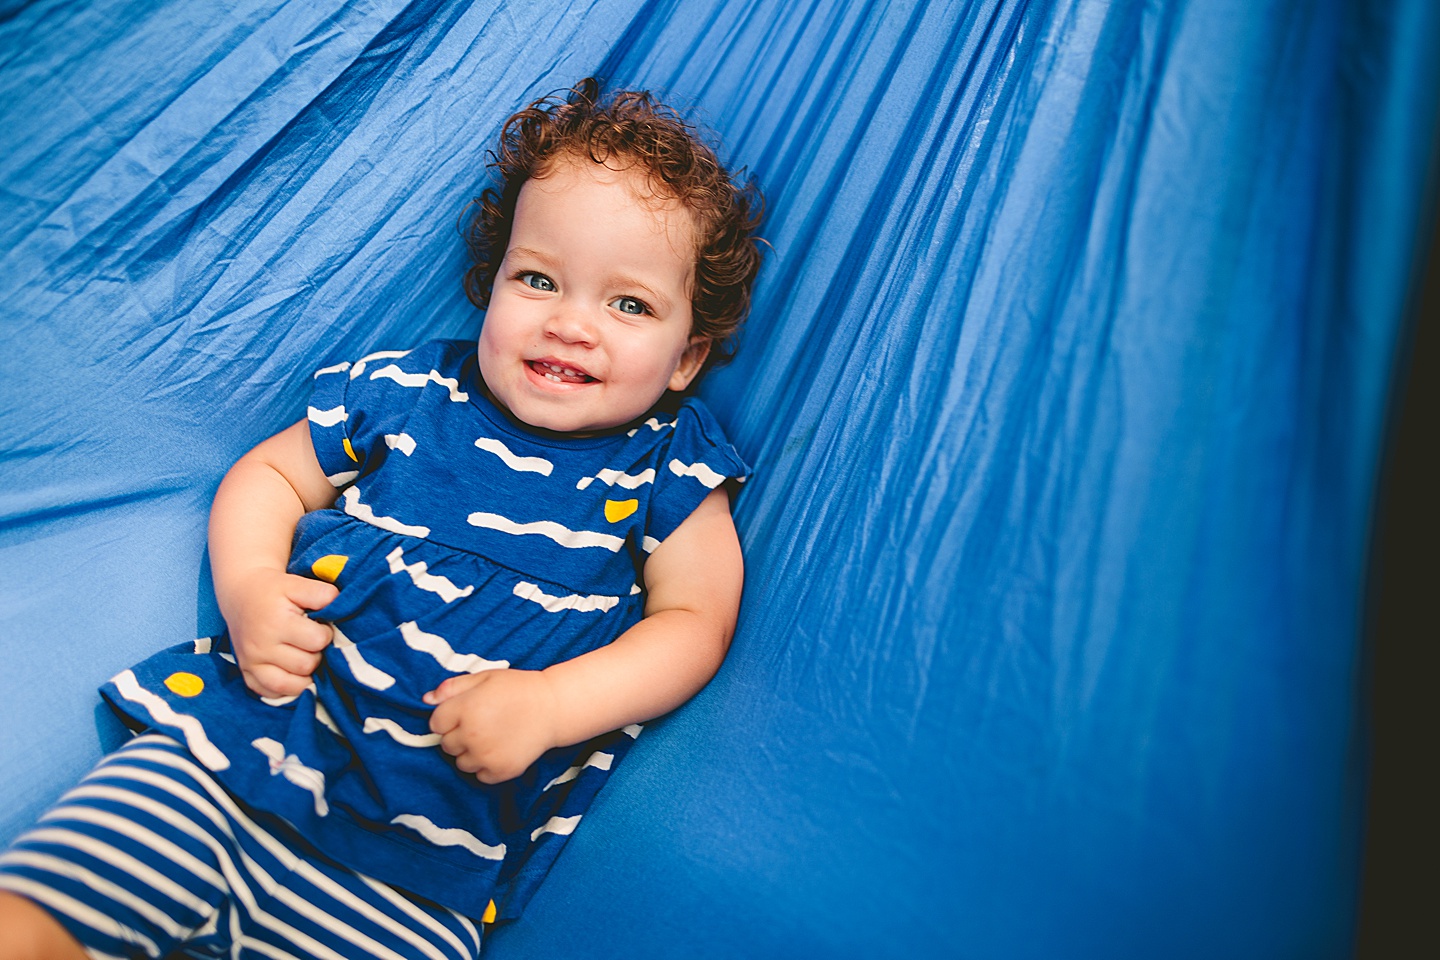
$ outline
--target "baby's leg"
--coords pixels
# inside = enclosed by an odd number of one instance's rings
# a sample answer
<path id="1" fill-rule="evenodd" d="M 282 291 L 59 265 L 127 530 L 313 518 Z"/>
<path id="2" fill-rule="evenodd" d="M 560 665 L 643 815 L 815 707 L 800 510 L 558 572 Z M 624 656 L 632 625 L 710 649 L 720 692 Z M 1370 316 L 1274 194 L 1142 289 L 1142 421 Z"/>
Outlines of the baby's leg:
<path id="1" fill-rule="evenodd" d="M 474 922 L 346 869 L 313 849 L 282 821 L 243 808 L 180 743 L 154 734 L 139 737 L 106 759 L 0 856 L 0 890 L 22 895 L 32 911 L 43 909 L 94 957 L 165 957 L 183 945 L 196 955 L 229 956 L 233 951 L 260 956 L 466 960 L 478 954 L 481 938 Z M 0 960 L 11 957 L 0 934 Z"/>
<path id="2" fill-rule="evenodd" d="M 86 960 L 86 955 L 82 947 L 68 931 L 46 911 L 24 897 L 0 890 L 0 956 L 12 960 Z"/>
<path id="3" fill-rule="evenodd" d="M 187 756 L 177 743 L 164 737 L 139 738 L 106 758 L 0 855 L 0 890 L 7 894 L 4 909 L 15 912 L 25 936 L 44 936 L 57 943 L 69 943 L 70 952 L 39 951 L 35 956 L 163 957 L 204 927 L 211 926 L 225 900 L 225 891 L 214 883 L 213 841 L 173 799 L 185 791 L 184 777 L 171 778 L 144 759 L 147 753 L 164 758 Z M 0 957 L 9 957 L 7 933 L 0 933 Z"/>

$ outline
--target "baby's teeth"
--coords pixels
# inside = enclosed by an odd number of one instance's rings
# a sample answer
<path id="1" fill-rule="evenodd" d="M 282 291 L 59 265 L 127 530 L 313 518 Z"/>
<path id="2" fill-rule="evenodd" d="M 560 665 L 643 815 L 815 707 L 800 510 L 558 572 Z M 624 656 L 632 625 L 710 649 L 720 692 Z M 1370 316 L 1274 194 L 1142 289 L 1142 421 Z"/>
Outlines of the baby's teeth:
<path id="1" fill-rule="evenodd" d="M 561 378 L 552 373 L 546 373 L 545 377 L 555 382 L 562 382 Z"/>

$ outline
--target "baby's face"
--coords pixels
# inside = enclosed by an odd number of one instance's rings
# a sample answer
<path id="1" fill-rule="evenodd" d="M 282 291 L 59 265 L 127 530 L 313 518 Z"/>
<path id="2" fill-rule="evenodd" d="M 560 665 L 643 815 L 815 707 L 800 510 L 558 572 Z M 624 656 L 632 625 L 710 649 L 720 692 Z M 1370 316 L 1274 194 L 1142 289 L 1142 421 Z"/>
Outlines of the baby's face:
<path id="1" fill-rule="evenodd" d="M 693 216 L 676 202 L 659 203 L 651 196 L 643 173 L 617 170 L 592 162 L 561 159 L 542 178 L 526 181 L 518 196 L 509 245 L 496 276 L 477 351 L 481 373 L 494 398 L 525 424 L 558 432 L 587 433 L 623 425 L 645 413 L 667 389 L 681 390 L 690 384 L 708 353 L 709 340 L 691 336 L 695 237 Z"/>

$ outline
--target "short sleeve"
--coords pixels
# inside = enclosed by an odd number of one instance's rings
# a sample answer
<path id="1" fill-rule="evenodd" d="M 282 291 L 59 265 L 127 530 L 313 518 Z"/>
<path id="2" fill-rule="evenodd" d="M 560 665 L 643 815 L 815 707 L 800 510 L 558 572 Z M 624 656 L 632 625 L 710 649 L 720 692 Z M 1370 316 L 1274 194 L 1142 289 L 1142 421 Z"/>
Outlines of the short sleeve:
<path id="1" fill-rule="evenodd" d="M 451 369 L 455 364 L 445 341 L 437 341 L 409 351 L 378 351 L 358 360 L 321 368 L 315 374 L 307 416 L 316 457 L 325 475 L 338 488 L 349 484 L 368 469 L 374 469 L 389 451 L 413 443 L 404 430 L 427 385 L 454 391 L 461 389 Z"/>
<path id="2" fill-rule="evenodd" d="M 677 411 L 674 430 L 660 463 L 656 466 L 656 477 L 646 525 L 646 541 L 657 546 L 679 527 L 710 493 L 727 481 L 743 482 L 751 472 L 704 404 L 696 398 L 689 398 Z"/>

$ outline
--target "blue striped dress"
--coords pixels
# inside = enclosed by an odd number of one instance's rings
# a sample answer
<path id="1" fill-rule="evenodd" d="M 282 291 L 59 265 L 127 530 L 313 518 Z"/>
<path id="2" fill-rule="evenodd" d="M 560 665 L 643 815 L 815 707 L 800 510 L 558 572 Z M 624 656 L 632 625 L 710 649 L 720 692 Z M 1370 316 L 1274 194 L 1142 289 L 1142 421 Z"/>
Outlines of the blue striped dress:
<path id="1" fill-rule="evenodd" d="M 307 513 L 297 527 L 289 571 L 333 581 L 341 593 L 320 615 L 335 631 L 309 689 L 294 698 L 265 699 L 247 690 L 224 635 L 173 647 L 116 676 L 101 691 L 132 726 L 174 735 L 243 803 L 281 816 L 318 849 L 348 867 L 477 918 L 493 903 L 500 919 L 518 915 L 588 806 L 639 731 L 638 725 L 546 753 L 521 777 L 491 787 L 456 769 L 430 732 L 423 695 L 451 676 L 498 668 L 540 669 L 605 645 L 642 618 L 644 559 L 721 483 L 749 472 L 702 403 L 693 399 L 623 430 L 577 439 L 533 432 L 512 422 L 483 395 L 472 341 L 436 341 L 408 352 L 383 352 L 317 372 L 308 416 L 318 461 L 341 493 L 333 508 Z"/>

